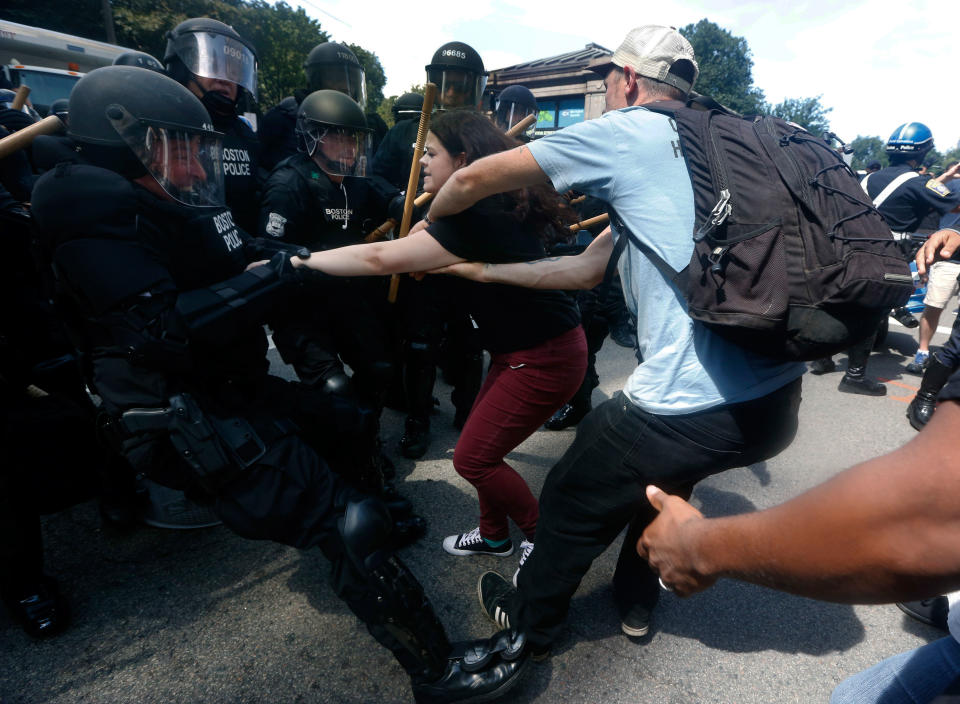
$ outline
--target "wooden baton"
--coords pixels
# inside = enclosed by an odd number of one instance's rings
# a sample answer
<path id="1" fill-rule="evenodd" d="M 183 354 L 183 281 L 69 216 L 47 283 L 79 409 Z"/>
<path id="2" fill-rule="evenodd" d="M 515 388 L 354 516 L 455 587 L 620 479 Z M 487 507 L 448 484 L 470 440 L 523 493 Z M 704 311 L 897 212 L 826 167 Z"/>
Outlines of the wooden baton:
<path id="1" fill-rule="evenodd" d="M 416 191 L 418 186 L 421 166 L 420 162 L 429 126 L 437 88 L 436 84 L 426 83 L 418 130 L 406 193 L 402 218 L 398 235 L 401 238 L 406 236 L 410 229 Z M 395 303 L 399 284 L 399 278 L 398 274 L 392 274 L 388 296 L 388 302 Z"/>
<path id="2" fill-rule="evenodd" d="M 373 242 L 384 238 L 397 224 L 397 220 L 390 218 L 380 226 L 374 230 L 365 237 L 365 242 Z M 524 131 L 532 124 L 536 122 L 537 115 L 529 115 L 506 132 L 507 136 L 514 137 Z M 415 199 L 414 204 L 418 208 L 430 202 L 434 194 L 429 192 L 424 192 Z"/>
<path id="3" fill-rule="evenodd" d="M 0 140 L 0 159 L 5 158 L 11 154 L 30 145 L 34 139 L 39 136 L 58 133 L 64 129 L 64 124 L 55 114 L 49 116 Z"/>
<path id="4" fill-rule="evenodd" d="M 609 221 L 609 213 L 603 213 L 601 214 L 570 226 L 570 230 L 575 233 L 580 230 L 588 228 L 594 225 L 605 223 Z"/>
<path id="5" fill-rule="evenodd" d="M 31 91 L 30 87 L 23 83 L 17 90 L 14 99 L 11 104 L 11 109 L 18 111 L 22 109 Z"/>

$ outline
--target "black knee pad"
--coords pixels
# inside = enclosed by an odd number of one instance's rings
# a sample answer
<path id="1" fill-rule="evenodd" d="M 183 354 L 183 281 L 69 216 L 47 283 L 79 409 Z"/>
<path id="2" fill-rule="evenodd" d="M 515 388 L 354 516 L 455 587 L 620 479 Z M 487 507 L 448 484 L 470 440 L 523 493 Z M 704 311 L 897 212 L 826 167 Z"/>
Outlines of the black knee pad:
<path id="1" fill-rule="evenodd" d="M 364 572 L 370 572 L 389 555 L 388 543 L 393 521 L 387 506 L 377 498 L 370 497 L 357 501 L 352 501 L 347 504 L 342 517 L 338 523 L 338 527 L 351 560 Z"/>

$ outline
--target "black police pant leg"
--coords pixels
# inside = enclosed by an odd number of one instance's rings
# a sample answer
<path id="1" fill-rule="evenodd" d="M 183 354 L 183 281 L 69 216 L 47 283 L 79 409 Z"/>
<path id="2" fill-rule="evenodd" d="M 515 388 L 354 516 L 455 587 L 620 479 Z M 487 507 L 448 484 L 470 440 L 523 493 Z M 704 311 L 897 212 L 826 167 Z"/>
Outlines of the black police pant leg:
<path id="1" fill-rule="evenodd" d="M 858 373 L 862 375 L 866 368 L 870 354 L 872 352 L 874 340 L 876 335 L 874 334 L 848 349 L 848 368 L 853 375 Z"/>
<path id="2" fill-rule="evenodd" d="M 483 350 L 478 331 L 467 314 L 452 312 L 447 318 L 447 348 L 449 380 L 454 387 L 451 396 L 452 403 L 457 411 L 464 414 L 469 413 L 481 388 L 483 377 Z"/>
<path id="3" fill-rule="evenodd" d="M 364 287 L 348 301 L 342 303 L 332 315 L 336 349 L 340 356 L 353 370 L 353 382 L 356 392 L 379 413 L 382 407 L 384 398 L 393 374 L 393 347 L 392 332 L 388 323 L 386 305 L 386 295 L 380 286 L 373 285 Z"/>
<path id="4" fill-rule="evenodd" d="M 427 423 L 433 407 L 433 389 L 436 377 L 437 352 L 442 334 L 442 313 L 435 287 L 430 284 L 430 276 L 418 282 L 409 277 L 403 277 L 399 294 L 403 312 L 404 343 L 403 360 L 404 391 L 406 396 L 408 416 Z"/>
<path id="5" fill-rule="evenodd" d="M 562 627 L 573 594 L 592 563 L 637 514 L 637 507 L 646 504 L 645 487 L 652 482 L 666 489 L 688 487 L 704 477 L 731 468 L 748 465 L 773 456 L 791 442 L 796 431 L 800 392 L 799 378 L 761 399 L 681 416 L 653 416 L 632 405 L 622 393 L 596 408 L 579 424 L 573 444 L 548 475 L 539 500 L 540 512 L 535 541 L 536 547 L 519 575 L 519 622 L 535 651 L 549 648 Z M 657 577 L 646 567 L 634 566 L 647 572 L 638 576 L 653 588 Z"/>
<path id="6" fill-rule="evenodd" d="M 938 358 L 942 364 L 952 369 L 956 369 L 960 364 L 960 315 L 954 322 L 949 339 L 941 349 L 934 353 Z"/>
<path id="7" fill-rule="evenodd" d="M 350 486 L 327 466 L 312 449 L 295 436 L 287 436 L 273 443 L 262 460 L 242 473 L 215 496 L 214 507 L 226 526 L 245 538 L 271 540 L 302 549 L 319 547 L 330 562 L 333 589 L 362 620 L 375 639 L 390 650 L 415 681 L 439 677 L 436 668 L 427 667 L 418 653 L 428 650 L 431 661 L 446 656 L 449 649 L 442 627 L 418 582 L 398 558 L 388 555 L 368 569 L 349 555 L 341 533 L 342 520 L 349 504 L 371 499 Z M 393 626 L 399 620 L 402 628 Z"/>

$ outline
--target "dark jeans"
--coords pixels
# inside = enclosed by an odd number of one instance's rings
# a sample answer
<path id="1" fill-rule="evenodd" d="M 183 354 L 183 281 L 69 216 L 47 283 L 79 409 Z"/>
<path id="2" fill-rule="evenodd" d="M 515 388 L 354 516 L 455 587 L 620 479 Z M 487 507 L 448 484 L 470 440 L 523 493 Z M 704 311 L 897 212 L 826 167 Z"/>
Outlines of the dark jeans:
<path id="1" fill-rule="evenodd" d="M 654 416 L 632 405 L 622 393 L 598 407 L 579 424 L 575 441 L 549 473 L 540 497 L 540 515 L 536 535 L 536 547 L 519 575 L 519 622 L 535 650 L 547 649 L 555 639 L 565 618 L 572 597 L 593 561 L 608 547 L 626 525 L 632 525 L 614 580 L 621 597 L 652 606 L 657 600 L 657 577 L 633 550 L 630 538 L 640 533 L 655 513 L 645 497 L 646 485 L 653 483 L 670 492 L 688 493 L 697 481 L 716 472 L 749 465 L 773 456 L 789 445 L 796 433 L 801 384 L 800 378 L 759 399 L 680 416 Z"/>

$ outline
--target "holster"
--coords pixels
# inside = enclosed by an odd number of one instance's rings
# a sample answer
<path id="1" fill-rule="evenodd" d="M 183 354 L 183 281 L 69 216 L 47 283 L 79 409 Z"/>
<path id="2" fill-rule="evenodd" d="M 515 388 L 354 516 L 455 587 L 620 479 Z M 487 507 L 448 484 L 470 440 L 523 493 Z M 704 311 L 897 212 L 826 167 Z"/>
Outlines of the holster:
<path id="1" fill-rule="evenodd" d="M 266 452 L 266 446 L 249 422 L 239 417 L 223 419 L 207 416 L 189 394 L 183 393 L 170 397 L 170 407 L 130 409 L 122 414 L 119 424 L 128 437 L 162 434 L 166 434 L 182 459 L 190 466 L 199 485 L 209 493 L 216 494 L 245 470 L 263 457 Z"/>

